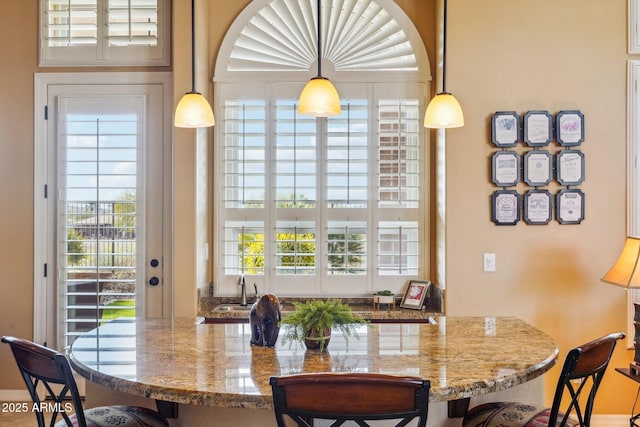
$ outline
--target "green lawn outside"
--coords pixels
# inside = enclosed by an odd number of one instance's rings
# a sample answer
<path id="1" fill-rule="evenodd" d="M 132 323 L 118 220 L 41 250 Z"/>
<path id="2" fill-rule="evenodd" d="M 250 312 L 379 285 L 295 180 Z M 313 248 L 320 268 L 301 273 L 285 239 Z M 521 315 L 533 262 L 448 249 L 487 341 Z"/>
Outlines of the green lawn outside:
<path id="1" fill-rule="evenodd" d="M 106 307 L 131 307 L 129 308 L 112 308 L 114 309 L 107 308 L 103 309 L 102 318 L 103 321 L 108 321 L 113 320 L 120 317 L 135 317 L 136 313 L 135 306 L 135 300 L 119 300 L 111 303 Z"/>

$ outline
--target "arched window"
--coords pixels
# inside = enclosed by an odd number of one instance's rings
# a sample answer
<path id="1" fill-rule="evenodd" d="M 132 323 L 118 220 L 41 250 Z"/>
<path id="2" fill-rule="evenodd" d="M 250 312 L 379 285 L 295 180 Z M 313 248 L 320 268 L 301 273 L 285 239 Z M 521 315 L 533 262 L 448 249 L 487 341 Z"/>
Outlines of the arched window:
<path id="1" fill-rule="evenodd" d="M 425 48 L 413 24 L 392 0 L 324 0 L 321 7 L 323 75 L 331 79 L 340 93 L 342 114 L 331 118 L 316 118 L 297 114 L 298 96 L 309 78 L 315 76 L 317 52 L 316 2 L 311 0 L 256 0 L 246 7 L 228 31 L 216 62 L 215 85 L 217 118 L 215 152 L 215 281 L 218 295 L 238 295 L 238 277 L 244 274 L 247 285 L 257 284 L 261 292 L 274 292 L 280 295 L 364 295 L 380 288 L 400 292 L 408 279 L 429 278 L 429 165 L 428 134 L 422 126 L 426 97 L 429 92 L 430 74 Z"/>

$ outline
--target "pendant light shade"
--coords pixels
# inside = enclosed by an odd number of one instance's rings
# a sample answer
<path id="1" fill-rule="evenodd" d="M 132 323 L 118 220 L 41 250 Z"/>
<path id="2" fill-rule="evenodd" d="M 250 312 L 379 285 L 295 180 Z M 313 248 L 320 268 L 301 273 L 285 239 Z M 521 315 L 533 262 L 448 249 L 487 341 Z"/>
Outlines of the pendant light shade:
<path id="1" fill-rule="evenodd" d="M 325 117 L 340 114 L 341 110 L 339 94 L 331 82 L 327 79 L 323 77 L 315 77 L 309 81 L 301 93 L 299 100 L 298 108 L 299 114 L 309 115 L 319 117 Z"/>
<path id="2" fill-rule="evenodd" d="M 195 90 L 195 25 L 194 0 L 191 0 L 191 68 L 192 90 L 184 94 L 176 107 L 174 123 L 176 127 L 187 128 L 197 128 L 214 126 L 215 122 L 213 112 L 209 103 L 203 95 Z"/>
<path id="3" fill-rule="evenodd" d="M 450 93 L 446 91 L 446 52 L 447 30 L 447 0 L 444 0 L 443 17 L 443 44 L 442 77 L 442 91 L 436 94 L 436 96 L 430 101 L 425 114 L 424 126 L 428 128 L 454 128 L 464 126 L 464 118 L 462 109 L 456 98 Z"/>
<path id="4" fill-rule="evenodd" d="M 462 108 L 455 97 L 449 93 L 441 92 L 436 95 L 431 101 L 428 106 L 425 115 L 424 126 L 428 128 L 452 128 L 464 126 L 464 120 Z"/>
<path id="5" fill-rule="evenodd" d="M 206 98 L 201 93 L 195 92 L 187 92 L 180 99 L 176 108 L 176 116 L 175 121 L 177 127 L 186 128 L 201 128 L 216 125 L 215 120 L 213 117 L 213 111 Z"/>
<path id="6" fill-rule="evenodd" d="M 307 83 L 300 96 L 298 106 L 298 113 L 318 117 L 327 117 L 337 115 L 341 113 L 341 108 L 339 95 L 336 89 L 330 80 L 322 76 L 321 69 L 321 0 L 317 0 L 317 62 L 318 74 Z"/>

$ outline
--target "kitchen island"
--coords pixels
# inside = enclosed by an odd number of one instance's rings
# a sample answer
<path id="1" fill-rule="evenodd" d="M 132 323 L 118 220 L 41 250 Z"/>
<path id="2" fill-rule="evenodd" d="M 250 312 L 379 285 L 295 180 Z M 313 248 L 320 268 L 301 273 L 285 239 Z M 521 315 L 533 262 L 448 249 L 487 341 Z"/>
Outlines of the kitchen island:
<path id="1" fill-rule="evenodd" d="M 73 368 L 88 380 L 109 389 L 168 402 L 181 404 L 178 419 L 192 406 L 219 408 L 236 408 L 237 416 L 241 418 L 244 410 L 271 409 L 270 376 L 310 372 L 369 372 L 418 376 L 431 380 L 430 402 L 455 401 L 511 388 L 540 376 L 552 367 L 557 360 L 558 348 L 552 338 L 536 328 L 517 318 L 451 317 L 436 317 L 434 323 L 387 323 L 371 324 L 360 328 L 359 337 L 346 340 L 334 332 L 326 353 L 307 351 L 297 343 L 282 343 L 281 336 L 273 349 L 249 345 L 250 333 L 247 323 L 209 324 L 202 319 L 123 319 L 109 323 L 79 337 L 71 348 L 70 357 Z M 270 411 L 256 411 L 262 413 L 263 425 L 275 425 Z"/>

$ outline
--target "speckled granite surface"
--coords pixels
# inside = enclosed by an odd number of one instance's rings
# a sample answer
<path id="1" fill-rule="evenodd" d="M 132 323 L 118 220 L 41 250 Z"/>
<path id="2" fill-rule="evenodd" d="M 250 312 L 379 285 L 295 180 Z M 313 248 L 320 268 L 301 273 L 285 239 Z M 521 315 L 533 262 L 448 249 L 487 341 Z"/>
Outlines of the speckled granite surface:
<path id="1" fill-rule="evenodd" d="M 271 375 L 284 375 L 304 372 L 347 371 L 376 372 L 403 375 L 415 375 L 432 380 L 430 401 L 453 400 L 505 389 L 537 377 L 552 367 L 557 357 L 557 344 L 547 335 L 518 318 L 450 318 L 438 317 L 437 324 L 421 323 L 385 323 L 362 326 L 359 340 L 351 337 L 347 342 L 339 335 L 333 334 L 328 353 L 309 352 L 297 345 L 282 344 L 280 337 L 274 349 L 249 345 L 250 333 L 248 324 L 208 324 L 199 319 L 137 319 L 133 321 L 116 321 L 84 335 L 75 341 L 70 354 L 73 367 L 88 380 L 123 392 L 180 403 L 238 408 L 271 408 L 271 391 L 267 381 Z"/>
<path id="2" fill-rule="evenodd" d="M 353 312 L 363 318 L 372 321 L 382 321 L 386 322 L 391 321 L 414 321 L 427 322 L 434 318 L 434 313 L 430 313 L 425 311 L 386 306 L 383 305 L 381 309 L 374 309 L 372 305 L 360 304 L 352 304 L 350 306 Z M 246 309 L 227 311 L 213 309 L 203 315 L 206 321 L 210 321 L 214 322 L 217 319 L 231 319 L 239 321 L 249 322 L 249 311 L 251 306 L 249 304 Z M 281 309 L 283 316 L 295 309 L 292 304 L 283 304 Z M 231 304 L 239 308 L 239 304 Z"/>

